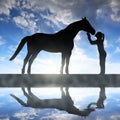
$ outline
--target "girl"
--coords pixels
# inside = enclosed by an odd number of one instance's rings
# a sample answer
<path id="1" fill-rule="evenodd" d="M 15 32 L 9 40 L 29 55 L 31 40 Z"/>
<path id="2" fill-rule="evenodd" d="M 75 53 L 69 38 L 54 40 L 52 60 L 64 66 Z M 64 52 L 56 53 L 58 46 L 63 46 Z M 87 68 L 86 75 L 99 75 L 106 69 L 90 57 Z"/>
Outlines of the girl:
<path id="1" fill-rule="evenodd" d="M 100 74 L 105 74 L 105 66 L 106 56 L 106 52 L 104 48 L 104 34 L 101 32 L 97 32 L 95 35 L 95 37 L 98 39 L 94 41 L 91 40 L 91 37 L 89 33 L 87 33 L 88 38 L 89 42 L 93 45 L 96 44 L 98 49 L 99 54 L 100 66 Z"/>

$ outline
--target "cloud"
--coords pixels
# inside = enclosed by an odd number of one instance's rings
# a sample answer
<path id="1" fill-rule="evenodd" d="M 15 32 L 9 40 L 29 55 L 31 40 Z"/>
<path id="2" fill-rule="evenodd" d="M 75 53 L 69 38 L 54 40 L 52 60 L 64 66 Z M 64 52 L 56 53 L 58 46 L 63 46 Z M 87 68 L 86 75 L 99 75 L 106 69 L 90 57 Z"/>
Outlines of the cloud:
<path id="1" fill-rule="evenodd" d="M 4 116 L 5 115 L 0 115 L 1 120 L 10 120 L 9 116 L 8 115 Z"/>
<path id="2" fill-rule="evenodd" d="M 61 2 L 57 2 L 57 5 L 55 1 L 54 2 L 52 1 L 30 1 L 22 2 L 18 1 L 22 4 L 18 4 L 21 6 L 17 6 L 19 10 L 20 11 L 21 11 L 20 15 L 18 16 L 13 17 L 13 21 L 17 24 L 16 25 L 22 29 L 25 29 L 27 27 L 29 31 L 36 32 L 34 31 L 38 31 L 41 29 L 39 28 L 42 23 L 41 22 L 42 20 L 43 24 L 45 24 L 45 20 L 43 23 L 43 19 L 46 19 L 47 21 L 46 23 L 48 24 L 48 20 L 49 21 L 51 21 L 55 27 L 55 25 L 59 27 L 60 27 L 59 23 L 66 24 L 70 23 L 70 19 L 67 19 L 71 17 L 69 16 L 72 16 L 68 9 L 61 9 L 62 5 Z M 59 3 L 61 4 L 58 4 Z"/>
<path id="3" fill-rule="evenodd" d="M 54 120 L 73 120 L 74 116 L 73 118 L 73 115 L 62 113 L 61 114 L 58 110 L 58 113 L 56 109 L 56 113 L 50 114 L 47 116 L 45 116 L 41 117 L 41 120 L 45 120 L 49 119 Z"/>
<path id="4" fill-rule="evenodd" d="M 80 48 L 75 44 L 72 54 L 70 62 L 70 68 L 69 68 L 71 72 L 69 73 L 76 73 L 74 74 L 79 73 L 77 74 L 82 73 L 80 74 L 85 73 L 87 73 L 85 74 L 90 73 L 99 73 L 99 67 L 97 57 L 95 58 L 90 57 L 89 54 L 86 54 L 85 49 Z"/>
<path id="5" fill-rule="evenodd" d="M 5 61 L 5 57 L 0 57 L 0 61 L 3 62 Z"/>
<path id="6" fill-rule="evenodd" d="M 54 17 L 54 21 L 61 22 L 65 24 L 67 24 L 71 21 L 76 19 L 80 19 L 81 17 L 88 16 L 88 17 L 93 19 L 94 20 L 96 15 L 100 17 L 103 16 L 109 16 L 114 21 L 119 21 L 119 13 L 120 9 L 119 7 L 120 5 L 119 0 L 104 0 L 98 1 L 94 0 L 90 1 L 82 0 L 75 0 L 77 1 L 72 0 L 66 1 L 67 0 L 58 1 L 60 0 L 53 1 L 55 0 L 36 1 L 28 1 L 30 0 L 22 1 L 17 1 L 13 0 L 9 1 L 10 0 L 3 0 L 5 1 L 0 1 L 0 14 L 10 15 L 12 8 L 18 9 L 21 11 L 27 11 L 28 13 L 28 9 L 31 12 L 35 12 L 39 14 L 40 14 L 45 11 L 50 11 L 50 15 L 49 12 L 46 14 L 46 18 L 48 15 L 52 20 Z"/>
<path id="7" fill-rule="evenodd" d="M 113 115 L 109 117 L 111 118 L 109 119 L 114 120 L 119 120 L 120 119 L 120 115 Z"/>
<path id="8" fill-rule="evenodd" d="M 109 60 L 106 64 L 106 73 L 111 74 L 120 74 L 119 67 L 120 69 L 120 62 L 109 62 Z M 111 68 L 112 68 L 112 69 L 111 70 Z"/>
<path id="9" fill-rule="evenodd" d="M 19 17 L 14 17 L 13 19 L 17 25 L 21 27 L 22 28 L 23 27 L 27 27 L 28 26 L 28 22 L 23 18 L 25 17 L 17 16 Z"/>
<path id="10" fill-rule="evenodd" d="M 86 16 L 94 21 L 97 19 L 95 18 L 102 18 L 102 19 L 106 18 L 106 20 L 110 19 L 110 18 L 114 21 L 118 21 L 119 23 L 119 10 L 120 12 L 119 5 L 119 0 L 104 0 L 98 1 L 94 0 L 90 1 L 82 0 L 75 0 L 77 1 L 72 0 L 66 1 L 67 0 L 58 1 L 60 0 L 53 1 L 55 0 L 36 1 L 30 1 L 28 0 L 24 1 L 6 0 L 4 1 L 0 1 L 0 14 L 4 14 L 6 15 L 15 22 L 17 26 L 21 28 L 23 30 L 29 30 L 27 31 L 34 33 L 32 32 L 43 31 L 40 29 L 46 29 L 45 27 L 47 26 L 51 28 L 52 27 L 54 31 L 56 31 L 54 28 L 56 25 L 59 29 L 64 27 L 61 25 L 67 25 L 72 22 L 79 19 L 79 21 L 82 17 Z M 12 14 L 14 14 L 12 10 L 14 7 L 14 10 L 19 11 L 17 17 L 16 15 L 12 16 Z M 43 23 L 44 27 L 42 27 L 42 25 Z M 0 19 L 3 20 L 3 18 Z M 51 24 L 52 22 L 52 26 Z"/>
<path id="11" fill-rule="evenodd" d="M 14 8 L 15 6 L 16 1 L 14 0 L 3 0 L 1 1 L 0 2 L 0 14 L 4 14 L 8 16 L 10 15 L 10 10 Z"/>
<path id="12" fill-rule="evenodd" d="M 14 113 L 14 117 L 18 119 L 24 120 L 27 119 L 33 119 L 38 116 L 37 114 L 37 110 L 35 109 L 28 109 L 27 111 L 23 110 L 22 110 L 18 112 Z"/>
<path id="13" fill-rule="evenodd" d="M 2 36 L 0 36 L 0 46 L 5 44 L 6 43 L 4 39 L 3 40 Z"/>
<path id="14" fill-rule="evenodd" d="M 0 103 L 0 108 L 4 107 L 5 105 L 5 103 L 1 102 Z"/>
<path id="15" fill-rule="evenodd" d="M 114 52 L 112 53 L 120 53 L 120 45 L 119 47 L 120 42 L 120 38 L 119 36 L 115 43 L 118 45 L 116 46 Z"/>
<path id="16" fill-rule="evenodd" d="M 111 18 L 113 21 L 120 22 L 120 6 L 119 8 L 120 4 L 119 0 L 112 0 L 110 4 L 112 11 Z"/>
<path id="17" fill-rule="evenodd" d="M 35 17 L 33 13 L 29 13 L 24 11 L 22 11 L 20 16 L 13 17 L 13 21 L 15 22 L 17 26 L 24 30 L 24 29 L 28 31 L 35 32 L 35 30 L 37 30 L 36 20 L 35 22 L 34 17 Z"/>
<path id="18" fill-rule="evenodd" d="M 116 53 L 120 53 L 120 47 L 116 47 L 115 51 L 113 52 Z"/>
<path id="19" fill-rule="evenodd" d="M 2 45 L 6 43 L 2 40 L 0 40 L 0 45 Z"/>
<path id="20" fill-rule="evenodd" d="M 120 43 L 120 36 L 117 41 L 116 42 L 116 43 Z"/>

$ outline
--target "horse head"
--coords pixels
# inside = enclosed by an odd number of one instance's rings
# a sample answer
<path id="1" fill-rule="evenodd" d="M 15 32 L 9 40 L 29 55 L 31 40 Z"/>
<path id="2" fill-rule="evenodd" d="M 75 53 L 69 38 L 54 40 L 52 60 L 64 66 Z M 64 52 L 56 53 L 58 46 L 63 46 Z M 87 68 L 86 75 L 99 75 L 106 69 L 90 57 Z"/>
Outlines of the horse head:
<path id="1" fill-rule="evenodd" d="M 83 27 L 82 30 L 83 30 L 90 33 L 94 35 L 95 34 L 95 30 L 90 23 L 86 18 L 85 16 L 83 19 L 82 17 L 82 21 L 81 19 Z"/>

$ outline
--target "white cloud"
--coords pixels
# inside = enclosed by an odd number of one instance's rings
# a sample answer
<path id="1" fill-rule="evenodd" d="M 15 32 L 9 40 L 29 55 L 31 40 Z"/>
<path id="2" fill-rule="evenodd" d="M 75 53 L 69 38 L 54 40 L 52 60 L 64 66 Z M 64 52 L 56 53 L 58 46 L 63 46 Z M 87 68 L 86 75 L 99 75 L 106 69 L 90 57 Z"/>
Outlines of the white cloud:
<path id="1" fill-rule="evenodd" d="M 15 0 L 1 0 L 0 3 L 0 14 L 4 14 L 8 16 L 10 15 L 10 10 L 15 7 L 16 0 L 15 2 Z"/>
<path id="2" fill-rule="evenodd" d="M 116 42 L 119 43 L 120 43 L 120 36 Z"/>
<path id="3" fill-rule="evenodd" d="M 0 46 L 5 44 L 5 39 L 4 41 L 1 35 L 0 37 Z"/>
<path id="4" fill-rule="evenodd" d="M 0 57 L 0 61 L 3 62 L 5 61 L 5 57 Z"/>
<path id="5" fill-rule="evenodd" d="M 41 17 L 44 19 L 44 18 L 47 20 L 52 22 L 53 24 L 53 26 L 57 25 L 60 29 L 61 27 L 60 23 L 67 25 L 72 22 L 76 20 L 81 19 L 81 17 L 87 16 L 88 18 L 90 17 L 94 21 L 96 15 L 103 18 L 106 16 L 110 16 L 111 14 L 111 18 L 114 20 L 115 18 L 118 22 L 119 18 L 119 5 L 116 4 L 120 1 L 115 0 L 115 3 L 114 0 L 112 2 L 108 0 L 95 1 L 91 1 L 87 2 L 83 0 L 75 0 L 77 1 L 72 0 L 68 1 L 64 0 L 60 1 L 59 0 L 53 1 L 55 0 L 35 1 L 28 1 L 30 0 L 22 1 L 18 1 L 12 0 L 10 1 L 8 0 L 3 1 L 5 2 L 1 1 L 0 0 L 1 8 L 3 5 L 4 9 L 0 8 L 1 11 L 0 14 L 5 14 L 9 16 L 11 16 L 10 15 L 12 8 L 14 8 L 19 11 L 21 12 L 20 15 L 12 17 L 11 17 L 16 24 L 17 25 L 22 29 L 25 29 L 33 33 L 33 32 L 40 31 Z M 49 25 L 52 27 L 50 23 L 48 22 L 45 23 Z M 109 9 L 111 8 L 113 12 L 112 14 L 110 10 Z M 44 29 L 43 27 L 42 29 Z M 89 6 L 91 7 L 88 7 Z M 4 10 L 5 9 L 7 10 Z"/>
<path id="6" fill-rule="evenodd" d="M 24 11 L 22 11 L 20 16 L 13 17 L 13 21 L 15 22 L 17 26 L 24 30 L 24 29 L 33 33 L 37 30 L 37 27 L 36 22 L 34 18 L 35 17 L 33 13 L 29 13 Z"/>
<path id="7" fill-rule="evenodd" d="M 113 52 L 116 53 L 120 53 L 120 47 L 116 47 L 115 51 Z"/>
<path id="8" fill-rule="evenodd" d="M 5 105 L 6 104 L 1 102 L 0 104 L 0 108 L 4 107 Z"/>
<path id="9" fill-rule="evenodd" d="M 120 53 L 120 45 L 119 47 L 120 41 L 120 37 L 118 37 L 118 39 L 114 42 L 118 45 L 115 47 L 115 49 L 113 53 Z"/>
<path id="10" fill-rule="evenodd" d="M 22 120 L 30 119 L 34 119 L 37 115 L 38 116 L 36 111 L 38 110 L 35 109 L 30 109 L 26 111 L 24 110 L 22 110 L 18 112 L 14 113 L 14 117 Z"/>
<path id="11" fill-rule="evenodd" d="M 55 111 L 58 113 L 49 114 L 48 116 L 44 116 L 40 119 L 42 120 L 46 120 L 48 119 L 55 120 L 73 120 L 73 115 L 61 113 L 58 111 L 59 112 Z"/>
<path id="12" fill-rule="evenodd" d="M 106 73 L 111 74 L 120 74 L 119 67 L 120 69 L 120 62 L 107 62 L 106 65 Z"/>
<path id="13" fill-rule="evenodd" d="M 7 114 L 6 116 L 0 115 L 1 120 L 10 120 L 9 116 Z"/>
<path id="14" fill-rule="evenodd" d="M 96 14 L 100 17 L 103 16 L 111 16 L 111 19 L 114 21 L 120 21 L 119 14 L 120 9 L 119 7 L 120 5 L 119 0 L 107 0 L 95 1 L 95 0 L 87 2 L 83 0 L 75 0 L 77 1 L 72 0 L 66 1 L 67 0 L 58 1 L 60 0 L 53 1 L 55 0 L 35 1 L 28 1 L 30 0 L 22 1 L 17 1 L 13 0 L 9 1 L 10 0 L 3 0 L 5 1 L 0 1 L 0 14 L 4 14 L 9 16 L 12 9 L 13 8 L 19 9 L 21 11 L 26 11 L 28 10 L 32 12 L 40 13 L 46 10 L 51 11 L 49 12 L 53 14 L 46 14 L 46 16 L 50 16 L 55 22 L 61 22 L 65 24 L 67 24 L 76 19 L 80 19 L 82 17 L 87 16 L 94 19 Z"/>
<path id="15" fill-rule="evenodd" d="M 111 20 L 115 22 L 120 22 L 120 6 L 119 8 L 120 4 L 119 0 L 108 0 L 110 1 L 106 0 L 106 4 L 104 1 L 103 3 L 105 4 L 99 3 L 101 4 L 97 6 L 99 7 L 96 9 L 96 14 L 98 18 L 102 18 L 103 20 L 105 17 L 107 22 L 109 18 L 113 19 Z"/>
<path id="16" fill-rule="evenodd" d="M 28 21 L 27 23 L 26 19 L 23 18 L 25 17 L 17 16 L 19 17 L 14 17 L 13 19 L 17 25 L 23 27 L 27 27 L 28 25 Z"/>
<path id="17" fill-rule="evenodd" d="M 99 69 L 98 60 L 90 57 L 88 57 L 87 53 L 86 55 L 84 49 L 79 48 L 76 44 L 75 46 L 71 57 L 70 66 L 70 70 L 71 72 L 69 73 L 75 73 L 76 75 L 76 73 L 80 74 L 84 73 L 88 74 L 86 73 L 99 73 Z"/>
<path id="18" fill-rule="evenodd" d="M 120 22 L 120 6 L 119 8 L 120 4 L 119 0 L 112 0 L 110 5 L 111 5 L 112 12 L 111 17 L 111 18 L 113 21 Z"/>
<path id="19" fill-rule="evenodd" d="M 81 34 L 82 33 L 78 33 L 74 39 L 76 41 L 80 41 L 82 39 Z"/>
<path id="20" fill-rule="evenodd" d="M 1 40 L 0 41 L 0 45 L 6 44 L 5 43 L 5 41 Z"/>
<path id="21" fill-rule="evenodd" d="M 114 120 L 119 120 L 120 119 L 120 115 L 113 115 L 109 117 L 111 118 L 109 119 Z"/>
<path id="22" fill-rule="evenodd" d="M 50 1 L 48 0 L 44 1 L 25 1 L 27 2 L 22 1 L 21 4 L 22 4 L 21 7 L 19 3 L 18 10 L 20 6 L 20 11 L 22 12 L 20 16 L 17 16 L 13 18 L 13 19 L 18 26 L 22 28 L 27 26 L 31 26 L 28 28 L 31 29 L 29 28 L 36 29 L 38 25 L 39 26 L 41 21 L 41 17 L 47 19 L 47 20 L 52 22 L 53 24 L 58 26 L 59 28 L 59 22 L 64 23 L 62 24 L 67 24 L 71 22 L 71 19 L 69 18 L 72 18 L 71 10 L 67 8 L 71 2 L 67 2 L 68 4 L 63 5 L 63 3 L 66 3 L 66 1 L 61 2 L 57 1 Z M 37 16 L 33 14 L 36 13 L 37 13 Z M 36 23 L 37 22 L 39 23 Z"/>

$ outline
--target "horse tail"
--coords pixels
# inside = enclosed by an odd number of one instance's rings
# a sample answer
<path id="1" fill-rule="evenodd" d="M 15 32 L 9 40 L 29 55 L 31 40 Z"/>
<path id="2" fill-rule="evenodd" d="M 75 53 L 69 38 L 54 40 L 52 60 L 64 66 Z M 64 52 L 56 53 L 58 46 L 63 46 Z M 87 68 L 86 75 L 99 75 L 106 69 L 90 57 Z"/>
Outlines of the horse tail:
<path id="1" fill-rule="evenodd" d="M 21 50 L 26 42 L 27 42 L 28 38 L 28 36 L 26 37 L 24 37 L 19 44 L 15 52 L 11 58 L 10 57 L 10 61 L 14 59 L 18 54 Z"/>

